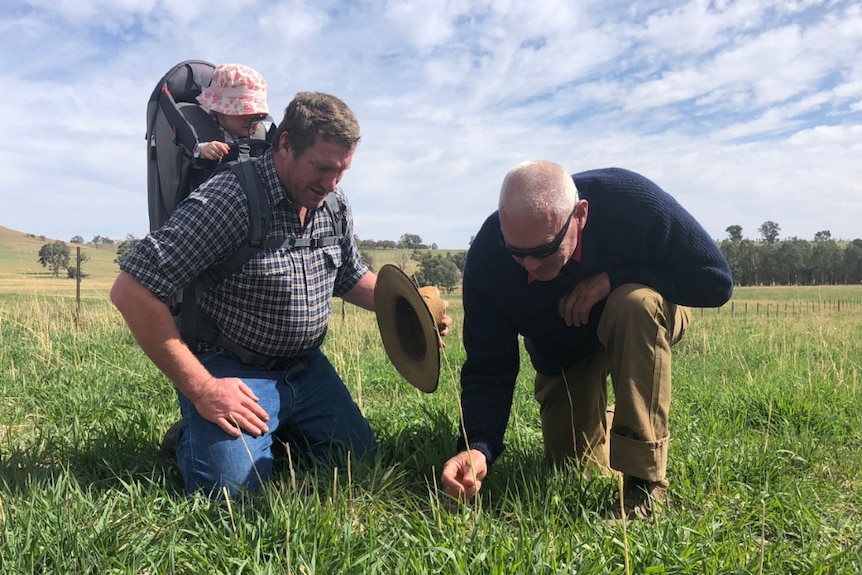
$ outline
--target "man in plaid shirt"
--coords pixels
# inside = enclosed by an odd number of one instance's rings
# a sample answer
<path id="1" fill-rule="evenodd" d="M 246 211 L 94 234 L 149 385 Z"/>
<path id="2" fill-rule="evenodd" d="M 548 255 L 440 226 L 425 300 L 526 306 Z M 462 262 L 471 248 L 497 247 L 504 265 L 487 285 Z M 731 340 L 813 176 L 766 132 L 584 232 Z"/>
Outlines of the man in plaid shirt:
<path id="1" fill-rule="evenodd" d="M 186 345 L 182 340 L 165 301 L 213 265 L 225 260 L 247 242 L 249 222 L 247 198 L 234 173 L 229 170 L 212 177 L 178 206 L 164 226 L 148 235 L 121 264 L 121 271 L 110 294 L 144 352 L 175 385 L 183 415 L 176 455 L 187 490 L 256 489 L 272 475 L 274 437 L 287 440 L 294 454 L 321 461 L 337 461 L 349 450 L 354 458 L 373 458 L 377 448 L 372 431 L 334 368 L 320 350 L 327 329 L 333 295 L 371 311 L 376 277 L 361 261 L 354 238 L 351 208 L 338 184 L 349 167 L 361 134 L 357 120 L 345 103 L 332 95 L 300 92 L 289 105 L 273 139 L 273 148 L 252 162 L 266 188 L 272 217 L 267 238 L 322 238 L 334 236 L 335 226 L 323 203 L 328 194 L 335 194 L 347 223 L 343 239 L 333 245 L 263 248 L 238 272 L 199 295 L 197 305 L 232 346 Z"/>

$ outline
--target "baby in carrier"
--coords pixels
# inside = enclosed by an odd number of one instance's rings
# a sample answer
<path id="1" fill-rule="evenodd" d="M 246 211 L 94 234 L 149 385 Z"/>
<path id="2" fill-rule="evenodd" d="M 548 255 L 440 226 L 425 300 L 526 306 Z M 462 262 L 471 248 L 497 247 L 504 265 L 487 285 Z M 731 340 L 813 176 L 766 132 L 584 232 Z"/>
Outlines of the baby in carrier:
<path id="1" fill-rule="evenodd" d="M 215 68 L 210 84 L 196 99 L 217 124 L 223 137 L 221 141 L 217 140 L 196 143 L 192 157 L 221 162 L 230 151 L 230 144 L 241 138 L 265 139 L 265 132 L 262 121 L 268 117 L 267 97 L 267 85 L 262 75 L 253 69 L 240 64 L 224 64 Z"/>

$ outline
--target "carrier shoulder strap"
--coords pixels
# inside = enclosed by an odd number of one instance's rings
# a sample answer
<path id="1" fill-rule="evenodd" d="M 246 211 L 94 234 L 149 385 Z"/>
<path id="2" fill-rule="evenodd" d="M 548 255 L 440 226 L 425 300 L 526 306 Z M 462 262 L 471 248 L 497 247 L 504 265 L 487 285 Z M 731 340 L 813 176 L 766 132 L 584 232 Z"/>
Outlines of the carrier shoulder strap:
<path id="1" fill-rule="evenodd" d="M 160 93 L 159 102 L 163 112 L 170 125 L 174 128 L 176 141 L 191 153 L 198 141 L 208 141 L 221 138 L 217 125 L 210 115 L 195 103 L 176 102 L 165 86 Z"/>
<path id="2" fill-rule="evenodd" d="M 346 225 L 345 216 L 334 193 L 331 193 L 326 196 L 325 203 L 325 207 L 332 218 L 337 240 L 340 242 L 344 237 L 346 232 Z"/>
<path id="3" fill-rule="evenodd" d="M 257 170 L 248 157 L 248 149 L 240 152 L 241 160 L 231 167 L 247 197 L 249 216 L 248 240 L 223 262 L 208 269 L 198 278 L 187 286 L 182 292 L 179 315 L 179 326 L 181 338 L 188 344 L 192 344 L 198 340 L 213 342 L 219 335 L 214 326 L 202 316 L 197 304 L 197 297 L 208 289 L 216 285 L 236 272 L 262 248 L 268 231 L 271 213 L 264 184 Z"/>
<path id="4" fill-rule="evenodd" d="M 203 142 L 222 141 L 224 137 L 216 120 L 204 109 L 196 103 L 178 103 L 175 108 L 180 118 L 176 122 L 176 139 L 191 156 L 193 154 L 196 144 Z"/>
<path id="5" fill-rule="evenodd" d="M 249 216 L 249 229 L 246 243 L 238 248 L 228 259 L 206 271 L 202 278 L 204 284 L 203 289 L 207 289 L 232 275 L 238 270 L 265 245 L 265 241 L 268 231 L 272 211 L 269 204 L 265 186 L 261 177 L 254 165 L 248 158 L 248 151 L 240 150 L 240 160 L 231 167 L 231 171 L 235 174 L 247 197 Z"/>

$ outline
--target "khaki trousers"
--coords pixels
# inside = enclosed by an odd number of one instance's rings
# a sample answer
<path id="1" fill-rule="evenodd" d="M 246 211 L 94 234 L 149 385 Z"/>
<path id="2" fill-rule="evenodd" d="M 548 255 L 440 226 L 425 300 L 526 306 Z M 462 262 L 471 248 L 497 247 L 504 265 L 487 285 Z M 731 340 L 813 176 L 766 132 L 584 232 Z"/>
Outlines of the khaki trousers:
<path id="1" fill-rule="evenodd" d="M 671 346 L 681 339 L 690 322 L 690 309 L 668 302 L 661 294 L 641 284 L 624 284 L 610 293 L 596 333 L 603 347 L 596 353 L 556 375 L 537 374 L 535 381 L 535 398 L 540 405 L 545 452 L 550 461 L 559 463 L 573 457 L 584 463 L 592 463 L 603 469 L 610 467 L 626 475 L 667 484 L 666 473 L 669 436 L 668 419 L 671 396 Z M 610 374 L 616 405 L 609 411 L 607 404 L 607 378 Z"/>

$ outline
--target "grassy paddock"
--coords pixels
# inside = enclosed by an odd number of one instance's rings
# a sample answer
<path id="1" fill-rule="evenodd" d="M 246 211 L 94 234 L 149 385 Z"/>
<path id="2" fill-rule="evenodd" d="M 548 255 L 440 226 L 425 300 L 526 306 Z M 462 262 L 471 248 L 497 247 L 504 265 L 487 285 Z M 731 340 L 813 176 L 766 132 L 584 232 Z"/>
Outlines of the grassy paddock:
<path id="1" fill-rule="evenodd" d="M 450 309 L 457 322 L 444 351 L 440 389 L 433 395 L 421 394 L 400 379 L 382 352 L 372 314 L 336 302 L 326 350 L 374 427 L 382 448 L 377 466 L 352 465 L 342 470 L 282 468 L 277 480 L 260 495 L 220 503 L 184 494 L 176 467 L 156 454 L 158 441 L 179 413 L 170 385 L 146 360 L 102 292 L 86 298 L 78 321 L 73 299 L 28 292 L 0 297 L 0 573 L 386 573 L 707 573 L 837 574 L 862 572 L 862 312 L 851 306 L 767 317 L 710 310 L 695 314 L 690 331 L 676 349 L 670 461 L 670 512 L 653 522 L 612 527 L 596 515 L 617 485 L 610 479 L 587 479 L 574 471 L 551 471 L 541 460 L 541 436 L 529 369 L 521 375 L 507 438 L 508 449 L 494 469 L 479 501 L 466 507 L 448 502 L 437 487 L 440 464 L 452 453 L 457 432 L 457 373 L 462 360 L 459 301 Z M 735 301 L 825 301 L 821 289 L 761 291 L 737 290 Z M 862 302 L 862 289 L 851 288 L 841 297 Z"/>

